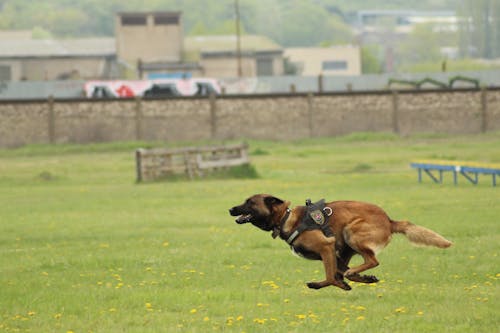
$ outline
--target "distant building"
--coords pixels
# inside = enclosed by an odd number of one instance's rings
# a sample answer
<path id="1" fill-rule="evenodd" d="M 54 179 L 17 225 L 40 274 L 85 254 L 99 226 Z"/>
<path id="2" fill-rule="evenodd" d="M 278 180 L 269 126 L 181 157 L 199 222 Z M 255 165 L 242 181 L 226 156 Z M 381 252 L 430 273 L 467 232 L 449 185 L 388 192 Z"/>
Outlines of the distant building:
<path id="1" fill-rule="evenodd" d="M 117 14 L 115 18 L 116 37 L 69 39 L 31 39 L 31 31 L 20 31 L 0 32 L 0 81 L 81 79 L 86 80 L 95 80 L 124 78 L 159 79 L 164 78 L 195 77 L 234 78 L 238 75 L 240 65 L 242 77 L 277 76 L 284 74 L 285 56 L 295 67 L 298 75 L 361 75 L 361 61 L 359 48 L 355 46 L 343 46 L 324 48 L 291 48 L 284 51 L 282 47 L 268 37 L 255 35 L 240 35 L 240 49 L 237 51 L 237 37 L 233 35 L 195 36 L 184 36 L 181 12 L 159 12 L 122 12 Z"/>
<path id="2" fill-rule="evenodd" d="M 357 38 L 361 45 L 375 45 L 380 46 L 387 72 L 392 72 L 394 68 L 394 52 L 395 46 L 412 32 L 418 24 L 431 24 L 434 32 L 438 33 L 458 31 L 459 23 L 459 19 L 453 11 L 426 11 L 404 10 L 364 10 L 356 13 L 353 23 L 355 27 Z M 448 48 L 444 48 L 440 51 L 445 55 L 451 58 L 455 57 L 457 53 L 457 49 Z"/>
<path id="3" fill-rule="evenodd" d="M 161 62 L 179 63 L 182 61 L 183 45 L 183 32 L 180 12 L 127 12 L 125 13 L 117 13 L 115 21 L 116 52 L 119 59 L 135 66 L 140 60 L 144 63 Z"/>
<path id="4" fill-rule="evenodd" d="M 241 60 L 242 74 L 245 77 L 283 75 L 283 51 L 281 47 L 267 37 L 250 35 L 241 35 L 241 53 L 236 52 L 236 36 L 192 36 L 184 37 L 180 12 L 161 12 L 131 13 L 117 13 L 116 22 L 116 48 L 118 60 L 137 68 L 141 78 L 181 77 L 185 76 L 234 77 L 238 75 L 238 56 Z"/>
<path id="5" fill-rule="evenodd" d="M 234 77 L 238 76 L 238 54 L 236 50 L 236 36 L 232 35 L 224 35 L 220 36 L 190 36 L 185 38 L 185 49 L 186 59 L 199 63 L 205 76 L 226 77 Z M 284 60 L 282 47 L 267 37 L 254 35 L 241 35 L 241 48 L 240 53 L 242 77 L 269 76 L 283 75 L 284 70 L 283 67 Z"/>
<path id="6" fill-rule="evenodd" d="M 24 32 L 2 32 L 0 36 L 0 81 L 77 79 L 94 78 L 108 78 L 117 76 L 115 49 L 113 38 L 91 38 L 64 40 L 44 39 L 31 39 L 31 34 Z"/>
<path id="7" fill-rule="evenodd" d="M 433 24 L 436 31 L 452 31 L 454 32 L 458 30 L 458 18 L 454 11 L 426 11 L 404 10 L 366 10 L 357 12 L 354 24 L 359 33 L 363 36 L 374 34 L 382 34 L 388 31 L 398 34 L 407 34 L 411 32 L 417 24 Z"/>
<path id="8" fill-rule="evenodd" d="M 360 47 L 349 45 L 347 46 L 337 46 L 321 48 L 289 48 L 285 49 L 284 55 L 287 60 L 295 69 L 297 75 L 307 76 L 328 75 L 361 75 L 361 60 Z"/>

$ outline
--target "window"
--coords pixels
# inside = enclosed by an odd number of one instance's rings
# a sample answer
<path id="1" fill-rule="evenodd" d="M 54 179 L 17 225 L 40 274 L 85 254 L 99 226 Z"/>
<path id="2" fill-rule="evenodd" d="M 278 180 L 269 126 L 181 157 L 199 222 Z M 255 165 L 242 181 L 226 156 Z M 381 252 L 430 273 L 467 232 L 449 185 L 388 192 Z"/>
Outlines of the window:
<path id="1" fill-rule="evenodd" d="M 147 22 L 146 17 L 145 15 L 126 15 L 128 16 L 123 16 L 121 17 L 121 21 L 122 25 L 146 25 Z"/>
<path id="2" fill-rule="evenodd" d="M 157 25 L 178 25 L 179 23 L 179 16 L 165 15 L 158 15 L 154 16 L 154 24 Z"/>
<path id="3" fill-rule="evenodd" d="M 273 59 L 271 58 L 257 58 L 257 76 L 271 76 L 274 74 L 273 71 Z"/>
<path id="4" fill-rule="evenodd" d="M 337 61 L 323 61 L 322 64 L 322 70 L 326 71 L 331 70 L 347 70 L 348 66 L 347 61 L 341 60 Z"/>
<path id="5" fill-rule="evenodd" d="M 0 81 L 9 81 L 12 79 L 11 76 L 11 67 L 7 65 L 0 65 Z"/>

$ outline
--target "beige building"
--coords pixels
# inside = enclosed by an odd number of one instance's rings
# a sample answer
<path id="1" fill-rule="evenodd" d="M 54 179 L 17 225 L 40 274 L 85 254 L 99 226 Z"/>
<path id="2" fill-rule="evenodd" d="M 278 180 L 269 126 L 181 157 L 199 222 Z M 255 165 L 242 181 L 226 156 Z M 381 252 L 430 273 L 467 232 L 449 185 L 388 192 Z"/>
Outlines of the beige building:
<path id="1" fill-rule="evenodd" d="M 296 75 L 308 76 L 327 75 L 331 76 L 340 75 L 361 75 L 361 54 L 359 46 L 347 46 L 337 46 L 322 48 L 287 48 L 284 52 L 284 56 L 288 61 L 296 69 Z"/>
<path id="2" fill-rule="evenodd" d="M 92 38 L 65 40 L 41 39 L 31 39 L 31 34 L 14 32 L 9 34 L 0 34 L 0 81 L 41 80 L 107 78 L 116 76 L 116 64 L 113 38 Z"/>
<path id="3" fill-rule="evenodd" d="M 191 36 L 185 38 L 185 54 L 187 60 L 197 62 L 201 66 L 203 76 L 214 77 L 238 77 L 238 65 L 241 64 L 241 73 L 243 77 L 266 76 L 274 76 L 283 74 L 283 51 L 281 47 L 273 41 L 265 36 L 249 35 L 242 35 L 240 39 L 241 48 L 239 54 L 237 51 L 237 40 L 235 35 L 221 35 L 219 36 Z"/>
<path id="4" fill-rule="evenodd" d="M 118 13 L 115 20 L 116 53 L 119 59 L 128 63 L 134 66 L 141 60 L 144 64 L 161 62 L 180 63 L 182 60 L 183 48 L 183 32 L 180 12 L 128 12 L 126 13 Z"/>
<path id="5" fill-rule="evenodd" d="M 242 76 L 246 77 L 279 75 L 283 74 L 283 63 L 282 48 L 267 37 L 250 35 L 241 35 L 240 52 L 236 52 L 237 42 L 235 35 L 221 36 L 191 36 L 184 38 L 180 12 L 126 12 L 117 14 L 115 23 L 116 37 L 116 53 L 119 61 L 137 69 L 141 78 L 163 75 L 221 77 L 238 77 L 238 67 L 240 63 Z"/>
<path id="6" fill-rule="evenodd" d="M 237 39 L 235 35 L 217 36 L 191 36 L 184 38 L 180 12 L 128 12 L 117 14 L 115 18 L 116 38 L 90 38 L 65 40 L 45 39 L 32 39 L 29 31 L 11 32 L 0 35 L 0 80 L 49 80 L 72 79 L 154 78 L 169 77 L 204 77 L 225 78 L 238 77 L 241 68 L 241 77 L 270 76 L 283 75 L 284 70 L 283 48 L 267 37 L 252 35 L 241 35 L 240 40 L 240 48 L 237 52 Z"/>

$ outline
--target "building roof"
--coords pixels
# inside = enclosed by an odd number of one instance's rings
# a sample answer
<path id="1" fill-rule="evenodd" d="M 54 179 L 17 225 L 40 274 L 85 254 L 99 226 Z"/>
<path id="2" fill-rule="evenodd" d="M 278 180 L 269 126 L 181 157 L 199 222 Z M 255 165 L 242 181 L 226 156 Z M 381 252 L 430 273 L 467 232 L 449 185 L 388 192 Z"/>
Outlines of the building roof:
<path id="1" fill-rule="evenodd" d="M 101 38 L 88 38 L 60 40 L 48 39 L 3 39 L 0 43 L 0 58 L 14 58 L 37 57 L 56 57 L 79 56 L 87 57 L 96 56 L 112 56 L 116 54 L 115 39 L 110 37 L 103 37 Z"/>
<path id="2" fill-rule="evenodd" d="M 116 15 L 120 16 L 135 15 L 160 15 L 177 16 L 181 16 L 183 12 L 179 11 L 121 11 L 116 13 Z"/>
<path id="3" fill-rule="evenodd" d="M 235 35 L 215 35 L 213 36 L 187 36 L 184 40 L 184 47 L 187 60 L 194 61 L 199 60 L 201 53 L 205 54 L 226 53 L 236 53 L 237 39 Z M 265 36 L 255 35 L 242 35 L 240 40 L 241 48 L 241 52 L 246 54 L 250 53 L 269 52 L 282 52 L 283 48 L 271 39 Z"/>
<path id="4" fill-rule="evenodd" d="M 116 45 L 115 38 L 111 37 L 68 39 L 43 39 L 7 38 L 0 39 L 0 58 L 54 57 L 70 57 L 81 56 L 85 57 L 100 56 L 112 56 L 116 55 Z M 214 36 L 191 36 L 185 37 L 184 41 L 185 57 L 184 61 L 198 61 L 201 54 L 236 53 L 236 36 L 232 35 L 216 35 Z M 241 35 L 241 50 L 243 54 L 267 52 L 283 52 L 282 47 L 268 37 L 256 35 Z"/>

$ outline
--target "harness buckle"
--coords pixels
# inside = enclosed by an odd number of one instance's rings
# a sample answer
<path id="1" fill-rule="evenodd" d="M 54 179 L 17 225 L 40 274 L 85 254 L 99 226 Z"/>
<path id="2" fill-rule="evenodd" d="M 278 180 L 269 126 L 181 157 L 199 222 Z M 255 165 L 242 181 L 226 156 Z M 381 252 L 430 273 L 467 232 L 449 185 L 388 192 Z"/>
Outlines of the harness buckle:
<path id="1" fill-rule="evenodd" d="M 323 210 L 327 215 L 329 217 L 333 214 L 333 210 L 329 207 L 324 207 Z"/>

